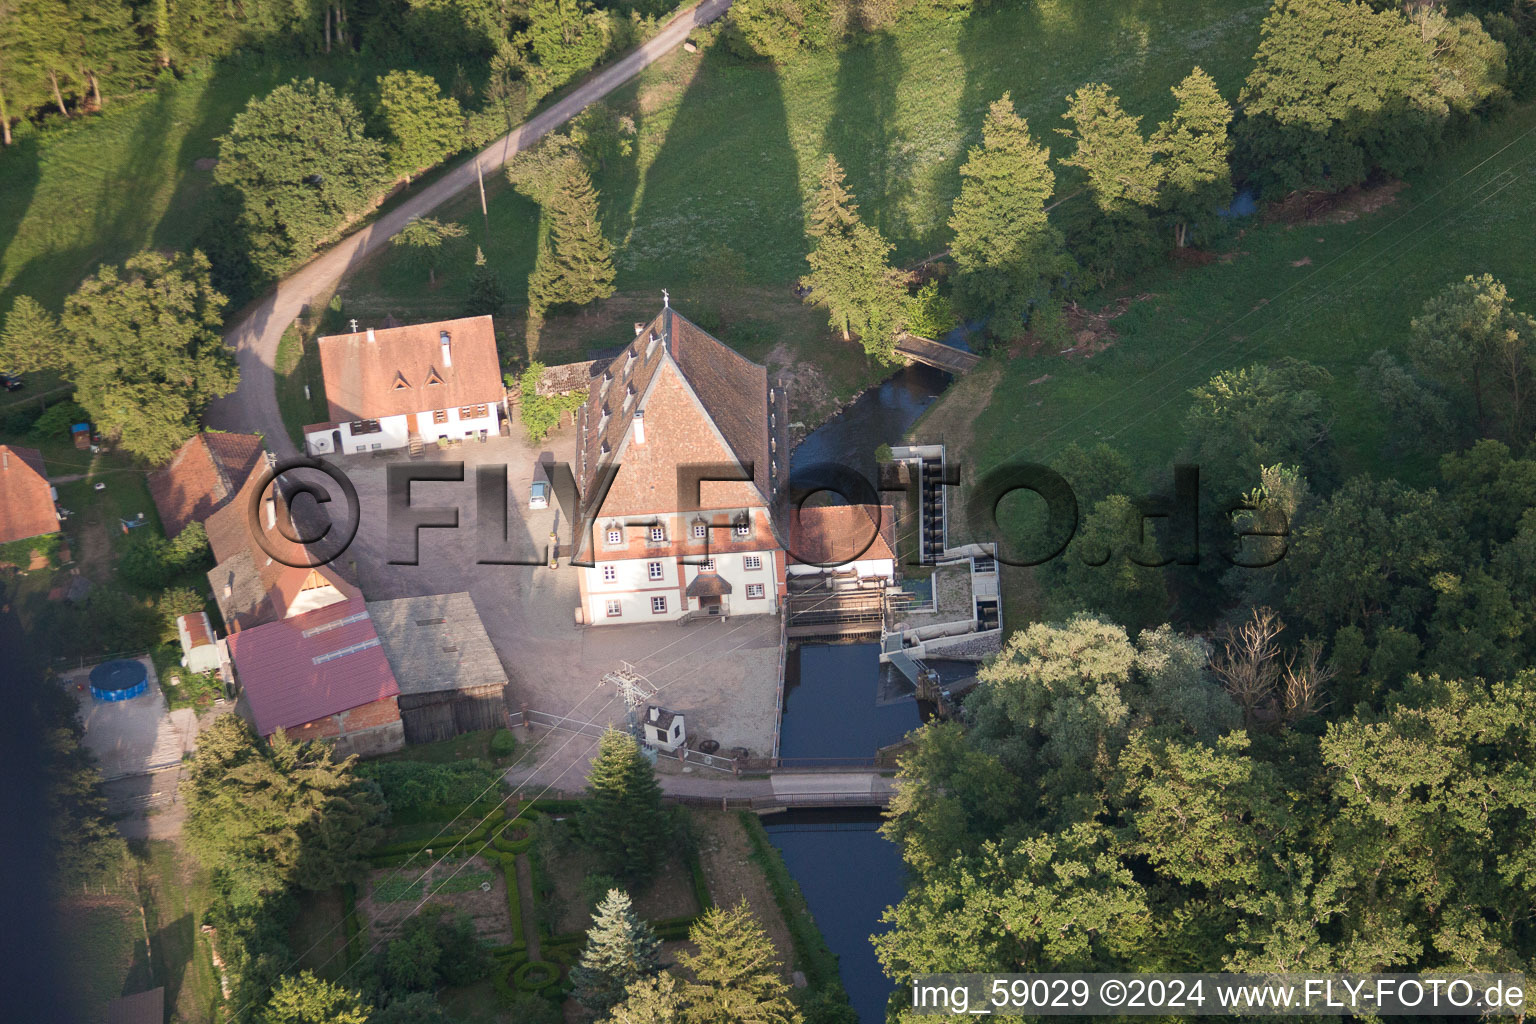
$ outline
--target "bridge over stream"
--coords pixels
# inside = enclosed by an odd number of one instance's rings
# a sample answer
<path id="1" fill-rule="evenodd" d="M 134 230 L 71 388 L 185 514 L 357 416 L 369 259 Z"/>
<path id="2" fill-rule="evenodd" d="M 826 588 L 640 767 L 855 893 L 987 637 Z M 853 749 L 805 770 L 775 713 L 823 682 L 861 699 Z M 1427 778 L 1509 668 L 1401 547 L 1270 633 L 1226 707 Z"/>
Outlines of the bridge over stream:
<path id="1" fill-rule="evenodd" d="M 974 369 L 981 359 L 978 354 L 934 340 L 904 332 L 897 338 L 896 352 L 915 360 L 958 376 Z"/>

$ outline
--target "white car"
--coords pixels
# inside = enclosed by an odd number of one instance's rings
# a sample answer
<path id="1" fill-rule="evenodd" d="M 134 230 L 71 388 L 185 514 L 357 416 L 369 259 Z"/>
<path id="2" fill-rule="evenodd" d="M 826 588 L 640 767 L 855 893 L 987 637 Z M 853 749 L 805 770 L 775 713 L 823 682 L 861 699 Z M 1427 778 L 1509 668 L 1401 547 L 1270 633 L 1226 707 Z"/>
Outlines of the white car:
<path id="1" fill-rule="evenodd" d="M 529 508 L 534 510 L 547 509 L 549 504 L 550 484 L 544 462 L 536 462 L 530 494 Z"/>

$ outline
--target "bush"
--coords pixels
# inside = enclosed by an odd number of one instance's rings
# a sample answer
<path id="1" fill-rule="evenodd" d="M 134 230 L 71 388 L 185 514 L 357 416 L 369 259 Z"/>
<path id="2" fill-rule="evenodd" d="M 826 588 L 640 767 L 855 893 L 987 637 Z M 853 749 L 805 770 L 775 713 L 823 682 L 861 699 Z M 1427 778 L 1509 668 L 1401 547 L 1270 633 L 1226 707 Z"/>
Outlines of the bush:
<path id="1" fill-rule="evenodd" d="M 622 890 L 624 886 L 619 880 L 609 875 L 599 873 L 585 876 L 580 885 L 580 894 L 587 911 L 592 912 L 609 891 L 616 889 Z"/>
<path id="2" fill-rule="evenodd" d="M 511 992 L 503 998 L 503 1004 L 508 1012 L 505 1016 L 522 1024 L 561 1024 L 563 1016 L 559 1007 L 550 1000 L 534 993 L 522 991 Z"/>
<path id="3" fill-rule="evenodd" d="M 383 761 L 360 765 L 359 774 L 376 782 L 393 811 L 406 811 L 432 806 L 461 808 L 495 794 L 501 773 L 486 761 L 475 758 L 451 763 L 432 763 L 409 761 Z"/>
<path id="4" fill-rule="evenodd" d="M 498 758 L 506 758 L 511 756 L 517 748 L 516 738 L 508 728 L 500 728 L 491 737 L 489 749 L 492 756 Z"/>
<path id="5" fill-rule="evenodd" d="M 85 409 L 73 401 L 58 402 L 39 415 L 32 424 L 29 433 L 32 438 L 38 440 L 68 436 L 72 424 L 89 421 L 89 415 Z"/>

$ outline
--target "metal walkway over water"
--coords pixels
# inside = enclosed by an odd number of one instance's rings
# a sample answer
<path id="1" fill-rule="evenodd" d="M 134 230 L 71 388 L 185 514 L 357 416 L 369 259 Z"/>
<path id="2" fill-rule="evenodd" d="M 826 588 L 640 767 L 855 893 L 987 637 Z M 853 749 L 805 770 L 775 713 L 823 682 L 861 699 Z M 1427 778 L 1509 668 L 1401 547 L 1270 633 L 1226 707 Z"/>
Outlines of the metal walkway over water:
<path id="1" fill-rule="evenodd" d="M 958 376 L 972 370 L 982 360 L 979 355 L 941 342 L 904 332 L 897 339 L 895 351 L 914 360 Z"/>

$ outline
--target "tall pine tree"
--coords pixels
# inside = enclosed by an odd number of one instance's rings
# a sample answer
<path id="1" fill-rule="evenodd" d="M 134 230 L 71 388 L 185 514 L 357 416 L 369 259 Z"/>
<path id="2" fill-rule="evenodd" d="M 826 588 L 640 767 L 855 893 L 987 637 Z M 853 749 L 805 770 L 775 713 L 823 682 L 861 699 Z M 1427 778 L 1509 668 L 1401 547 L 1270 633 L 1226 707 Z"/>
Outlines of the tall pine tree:
<path id="1" fill-rule="evenodd" d="M 845 342 L 857 332 L 867 354 L 887 363 L 894 359 L 895 336 L 903 327 L 905 291 L 898 273 L 886 262 L 892 247 L 875 228 L 861 223 L 854 200 L 843 184 L 843 171 L 834 157 L 829 157 L 809 211 L 810 233 L 817 245 L 807 257 L 811 272 L 801 279 L 808 291 L 806 301 L 826 306 L 831 327 L 841 332 Z"/>
<path id="2" fill-rule="evenodd" d="M 559 181 L 550 194 L 544 212 L 548 227 L 547 238 L 529 281 L 529 304 L 540 312 L 561 304 L 581 305 L 613 295 L 615 274 L 611 245 L 602 233 L 598 209 L 598 194 L 586 169 L 575 159 L 564 161 Z"/>
<path id="3" fill-rule="evenodd" d="M 1056 185 L 1046 150 L 1032 139 L 1026 121 L 1017 114 L 1007 93 L 991 105 L 984 123 L 982 144 L 971 149 L 961 170 L 962 184 L 948 224 L 955 234 L 951 252 L 958 268 L 957 296 L 968 314 L 992 317 L 992 332 L 1006 336 L 1020 324 L 1027 305 L 1065 269 L 1061 234 L 1050 223 L 1045 209 Z"/>
<path id="4" fill-rule="evenodd" d="M 598 904 L 578 966 L 572 969 L 573 997 L 591 1013 L 601 1015 L 626 997 L 626 991 L 633 983 L 656 974 L 660 968 L 660 941 L 650 927 L 636 915 L 629 896 L 620 889 L 611 889 Z"/>
<path id="5" fill-rule="evenodd" d="M 1230 203 L 1232 195 L 1229 129 L 1233 111 L 1220 94 L 1213 79 L 1198 66 L 1172 91 L 1178 103 L 1171 120 L 1160 123 L 1152 142 L 1162 161 L 1163 184 L 1160 207 L 1173 219 L 1176 247 L 1186 246 L 1190 221 L 1209 219 Z"/>
<path id="6" fill-rule="evenodd" d="M 683 987 L 687 1004 L 683 1015 L 688 1024 L 800 1024 L 801 1014 L 789 997 L 789 987 L 780 976 L 782 965 L 769 938 L 744 901 L 729 909 L 715 907 L 707 911 L 690 930 L 689 938 L 699 951 L 695 954 L 681 953 L 678 960 L 693 976 Z"/>
<path id="7" fill-rule="evenodd" d="M 670 818 L 661 800 L 661 791 L 652 766 L 631 735 L 610 729 L 603 736 L 588 776 L 587 795 L 578 820 L 583 840 L 597 855 L 602 871 L 634 883 L 647 880 L 669 852 Z"/>
<path id="8" fill-rule="evenodd" d="M 1093 203 L 1074 206 L 1068 228 L 1070 246 L 1087 278 L 1103 283 L 1146 264 L 1159 247 L 1149 214 L 1158 197 L 1161 173 L 1152 144 L 1141 133 L 1139 120 L 1122 110 L 1118 98 L 1103 83 L 1084 86 L 1068 98 L 1068 111 L 1063 115 L 1074 127 L 1058 131 L 1075 142 L 1074 153 L 1062 162 L 1083 171 Z"/>

